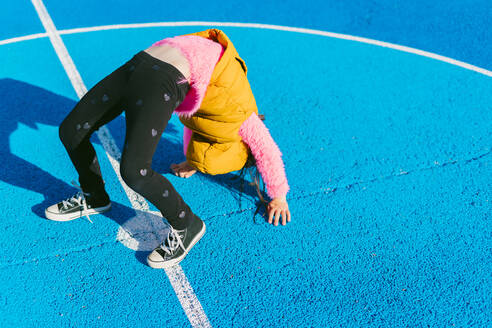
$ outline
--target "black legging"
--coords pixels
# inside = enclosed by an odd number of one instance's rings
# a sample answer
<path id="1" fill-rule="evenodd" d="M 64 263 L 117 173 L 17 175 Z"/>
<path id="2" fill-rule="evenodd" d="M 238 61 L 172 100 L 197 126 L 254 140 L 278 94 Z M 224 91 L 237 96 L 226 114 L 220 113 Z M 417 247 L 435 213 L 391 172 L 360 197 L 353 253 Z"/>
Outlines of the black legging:
<path id="1" fill-rule="evenodd" d="M 89 140 L 93 132 L 125 111 L 126 121 L 126 137 L 120 165 L 121 176 L 127 185 L 155 205 L 174 228 L 182 229 L 188 226 L 195 217 L 190 208 L 183 200 L 168 179 L 151 169 L 152 159 L 158 143 L 174 110 L 183 100 L 189 89 L 189 85 L 184 76 L 173 66 L 155 58 L 141 50 L 130 60 L 99 82 L 86 93 L 60 125 L 60 137 L 79 175 L 79 181 L 83 191 L 94 195 L 102 195 L 108 200 L 95 150 Z"/>

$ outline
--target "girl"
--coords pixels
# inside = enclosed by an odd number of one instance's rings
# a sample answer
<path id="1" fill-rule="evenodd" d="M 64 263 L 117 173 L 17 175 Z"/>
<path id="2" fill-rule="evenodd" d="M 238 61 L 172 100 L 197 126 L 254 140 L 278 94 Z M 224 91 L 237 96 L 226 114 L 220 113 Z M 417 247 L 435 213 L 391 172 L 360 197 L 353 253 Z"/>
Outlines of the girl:
<path id="1" fill-rule="evenodd" d="M 289 190 L 280 151 L 260 118 L 250 86 L 246 77 L 247 67 L 226 35 L 219 29 L 211 29 L 201 32 L 165 39 L 155 43 L 149 48 L 136 54 L 133 58 L 99 82 L 85 94 L 61 124 L 59 129 L 60 137 L 78 173 L 81 191 L 68 199 L 47 208 L 45 212 L 48 219 L 64 221 L 107 211 L 112 206 L 105 188 L 95 151 L 89 140 L 91 134 L 101 126 L 112 120 L 125 110 L 126 134 L 119 172 L 126 184 L 156 206 L 171 225 L 167 239 L 146 258 L 152 268 L 165 268 L 179 263 L 205 233 L 205 224 L 190 208 L 168 180 L 151 168 L 153 154 L 173 112 L 177 113 L 184 126 L 184 153 L 187 161 L 170 165 L 175 174 L 187 178 L 197 171 L 210 174 L 222 174 L 255 166 L 262 176 L 272 201 L 268 205 L 268 222 L 277 225 L 281 216 L 283 225 L 290 221 L 290 213 L 285 196 Z M 259 185 L 255 178 L 258 192 Z"/>

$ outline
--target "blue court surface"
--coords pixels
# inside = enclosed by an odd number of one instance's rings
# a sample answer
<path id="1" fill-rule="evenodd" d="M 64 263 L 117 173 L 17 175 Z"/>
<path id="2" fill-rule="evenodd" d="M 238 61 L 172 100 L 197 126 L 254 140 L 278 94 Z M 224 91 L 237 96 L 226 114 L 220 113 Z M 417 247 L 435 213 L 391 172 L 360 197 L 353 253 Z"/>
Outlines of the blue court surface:
<path id="1" fill-rule="evenodd" d="M 492 4 L 486 0 L 464 1 L 317 1 L 173 2 L 21 0 L 2 4 L 0 39 L 0 132 L 1 249 L 0 270 L 0 327 L 491 327 L 491 306 L 492 128 Z M 122 184 L 117 167 L 125 133 L 124 117 L 118 117 L 92 137 L 114 209 L 102 215 L 92 216 L 93 224 L 83 218 L 68 222 L 44 220 L 44 209 L 76 192 L 69 182 L 78 178 L 58 137 L 58 125 L 89 88 L 144 48 L 161 39 L 214 27 L 225 30 L 248 65 L 248 77 L 266 124 L 282 152 L 291 191 L 286 195 L 293 220 L 285 226 L 270 226 L 261 215 L 252 220 L 257 201 L 255 189 L 247 185 L 241 197 L 238 172 L 214 176 L 198 173 L 186 180 L 172 175 L 169 165 L 185 160 L 182 151 L 182 125 L 175 114 L 164 132 L 152 166 L 170 180 L 193 210 L 206 222 L 208 232 L 177 267 L 160 271 L 146 266 L 146 255 L 163 240 L 168 228 L 157 209 Z"/>

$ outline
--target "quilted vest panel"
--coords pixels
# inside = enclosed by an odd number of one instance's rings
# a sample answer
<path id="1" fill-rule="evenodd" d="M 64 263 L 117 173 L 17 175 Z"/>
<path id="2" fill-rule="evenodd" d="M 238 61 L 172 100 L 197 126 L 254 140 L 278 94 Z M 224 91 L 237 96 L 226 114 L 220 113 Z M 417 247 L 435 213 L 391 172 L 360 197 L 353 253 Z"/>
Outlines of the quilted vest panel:
<path id="1" fill-rule="evenodd" d="M 192 34 L 208 38 L 223 45 L 225 50 L 221 58 L 216 65 L 203 100 L 198 111 L 189 118 L 183 117 L 179 118 L 182 123 L 193 131 L 188 147 L 186 157 L 188 162 L 198 170 L 204 173 L 215 175 L 228 173 L 242 168 L 246 162 L 249 150 L 247 146 L 241 139 L 238 132 L 242 123 L 254 112 L 258 114 L 256 103 L 246 75 L 247 71 L 246 65 L 237 52 L 232 43 L 222 31 L 214 29 Z"/>

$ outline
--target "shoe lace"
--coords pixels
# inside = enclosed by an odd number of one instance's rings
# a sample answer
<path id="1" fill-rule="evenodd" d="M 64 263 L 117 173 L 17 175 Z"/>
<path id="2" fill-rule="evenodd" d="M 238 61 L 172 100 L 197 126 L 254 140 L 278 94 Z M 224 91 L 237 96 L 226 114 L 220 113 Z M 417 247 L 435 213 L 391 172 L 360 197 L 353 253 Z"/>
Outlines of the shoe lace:
<path id="1" fill-rule="evenodd" d="M 85 193 L 81 188 L 76 182 L 72 180 L 71 183 L 75 188 L 79 190 L 76 194 L 71 197 L 67 199 L 62 201 L 62 208 L 64 209 L 68 209 L 69 207 L 78 206 L 82 206 L 84 210 L 88 210 L 87 203 L 85 196 L 89 196 L 89 193 Z M 93 223 L 88 214 L 85 215 L 89 222 Z"/>
<path id="2" fill-rule="evenodd" d="M 167 246 L 165 242 L 160 245 L 160 248 L 164 250 L 168 255 L 172 255 L 178 248 L 180 246 L 184 249 L 185 249 L 184 245 L 183 245 L 181 237 L 182 237 L 179 233 L 179 231 L 171 227 L 167 239 Z"/>

